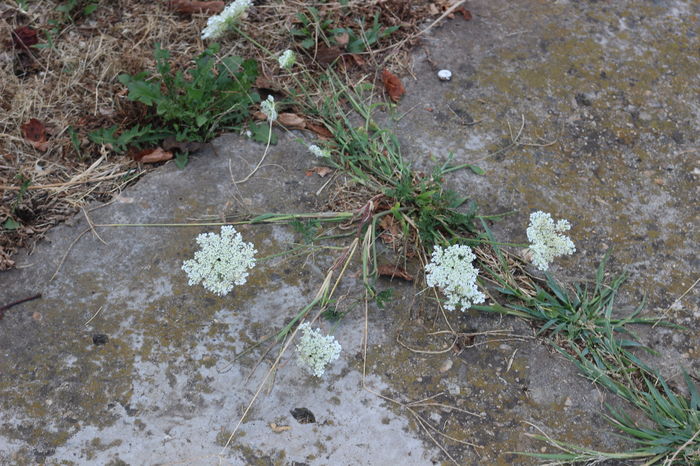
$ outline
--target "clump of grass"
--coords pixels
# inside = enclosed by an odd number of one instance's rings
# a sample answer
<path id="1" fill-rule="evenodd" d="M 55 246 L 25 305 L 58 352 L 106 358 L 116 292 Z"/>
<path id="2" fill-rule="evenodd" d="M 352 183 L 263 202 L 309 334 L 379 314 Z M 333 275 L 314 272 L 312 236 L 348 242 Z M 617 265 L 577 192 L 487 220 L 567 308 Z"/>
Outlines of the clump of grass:
<path id="1" fill-rule="evenodd" d="M 609 460 L 641 460 L 646 465 L 663 464 L 663 466 L 700 464 L 700 395 L 697 387 L 689 375 L 684 373 L 689 396 L 680 395 L 673 390 L 658 372 L 653 377 L 643 376 L 644 386 L 640 389 L 624 386 L 610 376 L 599 365 L 580 355 L 576 363 L 586 377 L 608 388 L 614 393 L 625 399 L 644 416 L 645 420 L 641 422 L 635 421 L 629 413 L 606 405 L 610 413 L 607 417 L 610 423 L 623 432 L 628 440 L 637 445 L 635 449 L 625 452 L 604 452 L 553 439 L 546 435 L 531 435 L 533 437 L 546 442 L 558 449 L 560 453 L 543 454 L 539 453 L 519 453 L 552 461 L 556 464 L 567 464 L 577 462 L 591 463 Z"/>

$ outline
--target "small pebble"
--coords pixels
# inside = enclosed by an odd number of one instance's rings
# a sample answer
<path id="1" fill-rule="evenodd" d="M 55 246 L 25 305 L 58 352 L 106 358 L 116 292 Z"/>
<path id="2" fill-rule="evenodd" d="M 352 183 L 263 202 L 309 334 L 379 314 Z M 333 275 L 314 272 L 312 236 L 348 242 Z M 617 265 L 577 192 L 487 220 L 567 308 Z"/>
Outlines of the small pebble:
<path id="1" fill-rule="evenodd" d="M 441 70 L 437 73 L 438 77 L 441 81 L 447 81 L 451 80 L 452 74 L 453 73 L 449 70 L 445 69 Z"/>
<path id="2" fill-rule="evenodd" d="M 452 367 L 453 366 L 453 362 L 451 359 L 447 359 L 441 366 L 439 369 L 440 372 L 445 372 L 449 371 Z"/>
<path id="3" fill-rule="evenodd" d="M 92 338 L 94 344 L 97 346 L 105 345 L 108 341 L 108 336 L 104 334 L 94 334 Z"/>

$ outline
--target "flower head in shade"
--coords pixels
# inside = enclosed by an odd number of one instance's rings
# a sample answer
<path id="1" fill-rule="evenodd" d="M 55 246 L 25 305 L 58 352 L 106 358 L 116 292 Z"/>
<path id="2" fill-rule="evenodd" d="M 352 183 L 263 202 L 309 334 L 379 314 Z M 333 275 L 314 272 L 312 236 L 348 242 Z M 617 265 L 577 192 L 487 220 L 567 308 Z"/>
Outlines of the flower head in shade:
<path id="1" fill-rule="evenodd" d="M 561 233 L 570 229 L 570 225 L 568 221 L 562 219 L 555 223 L 550 214 L 540 211 L 530 214 L 530 223 L 526 231 L 530 244 L 529 248 L 532 253 L 532 262 L 539 270 L 544 271 L 548 270 L 549 265 L 556 257 L 564 255 L 569 255 L 575 252 L 575 246 L 571 239 Z"/>
<path id="2" fill-rule="evenodd" d="M 296 57 L 293 51 L 288 49 L 284 51 L 278 59 L 279 64 L 281 68 L 289 70 L 294 64 L 296 60 Z"/>
<path id="3" fill-rule="evenodd" d="M 203 29 L 201 37 L 203 40 L 208 39 L 215 39 L 220 37 L 238 20 L 243 17 L 252 4 L 252 0 L 235 0 L 234 2 L 225 7 L 223 11 L 217 15 L 212 16 L 208 18 L 207 26 Z"/>
<path id="4" fill-rule="evenodd" d="M 308 148 L 309 151 L 317 157 L 323 158 L 324 157 L 330 157 L 330 154 L 331 155 L 329 151 L 325 149 L 323 149 L 316 145 L 310 145 Z"/>
<path id="5" fill-rule="evenodd" d="M 234 285 L 243 285 L 248 275 L 247 271 L 255 265 L 254 255 L 256 251 L 252 243 L 244 242 L 240 234 L 231 225 L 222 226 L 220 234 L 212 233 L 204 233 L 197 236 L 196 241 L 200 247 L 199 251 L 195 252 L 194 258 L 184 261 L 182 267 L 189 277 L 189 285 L 203 284 L 204 288 L 220 296 L 226 295 L 233 289 Z"/>
<path id="6" fill-rule="evenodd" d="M 486 296 L 477 289 L 477 276 L 479 271 L 472 264 L 476 257 L 469 246 L 463 245 L 453 245 L 445 249 L 436 245 L 431 257 L 431 261 L 426 267 L 426 279 L 428 286 L 437 286 L 442 290 L 447 299 L 445 306 L 448 310 L 455 310 L 456 307 L 460 307 L 462 311 L 469 309 L 472 305 L 484 302 Z"/>
<path id="7" fill-rule="evenodd" d="M 305 322 L 298 327 L 302 334 L 296 347 L 299 365 L 306 370 L 317 377 L 321 377 L 325 373 L 325 369 L 328 364 L 338 359 L 342 348 L 333 336 L 324 336 L 319 329 L 311 329 L 309 323 Z"/>
<path id="8" fill-rule="evenodd" d="M 276 110 L 274 98 L 272 95 L 269 95 L 266 100 L 262 101 L 261 105 L 261 109 L 262 113 L 266 115 L 268 121 L 273 122 L 276 120 L 278 115 Z"/>

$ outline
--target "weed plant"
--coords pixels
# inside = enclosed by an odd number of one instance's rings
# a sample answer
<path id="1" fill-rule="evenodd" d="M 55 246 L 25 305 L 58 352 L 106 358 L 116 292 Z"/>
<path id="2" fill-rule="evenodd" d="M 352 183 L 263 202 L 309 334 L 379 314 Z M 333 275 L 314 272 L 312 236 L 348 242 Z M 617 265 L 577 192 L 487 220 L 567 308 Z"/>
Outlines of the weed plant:
<path id="1" fill-rule="evenodd" d="M 231 55 L 218 61 L 215 57 L 220 48 L 218 44 L 213 44 L 194 60 L 194 66 L 186 71 L 174 71 L 169 63 L 170 53 L 156 44 L 154 53 L 157 73 L 151 74 L 146 71 L 134 75 L 122 74 L 119 79 L 129 90 L 128 99 L 143 104 L 152 110 L 148 124 L 134 126 L 116 136 L 117 125 L 90 133 L 90 140 L 100 144 L 111 144 L 116 152 L 122 152 L 130 145 L 136 146 L 159 141 L 168 136 L 174 136 L 177 141 L 200 142 L 208 141 L 220 131 L 238 129 L 248 116 L 250 106 L 260 101 L 259 95 L 251 89 L 258 74 L 256 61 Z"/>

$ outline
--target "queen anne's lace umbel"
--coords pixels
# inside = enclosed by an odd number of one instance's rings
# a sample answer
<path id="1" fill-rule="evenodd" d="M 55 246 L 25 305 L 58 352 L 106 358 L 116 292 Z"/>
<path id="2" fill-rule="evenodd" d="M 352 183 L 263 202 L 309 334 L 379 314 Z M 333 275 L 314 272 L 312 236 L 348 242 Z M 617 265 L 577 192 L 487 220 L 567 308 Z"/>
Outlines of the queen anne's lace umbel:
<path id="1" fill-rule="evenodd" d="M 308 148 L 309 151 L 317 157 L 322 158 L 326 157 L 330 157 L 330 153 L 328 150 L 320 148 L 319 146 L 315 145 L 310 145 Z"/>
<path id="2" fill-rule="evenodd" d="M 281 68 L 289 70 L 294 64 L 296 60 L 296 57 L 293 51 L 288 49 L 284 51 L 278 59 Z"/>
<path id="3" fill-rule="evenodd" d="M 202 284 L 204 288 L 220 296 L 226 295 L 233 289 L 234 285 L 243 285 L 248 275 L 248 269 L 254 267 L 256 261 L 254 257 L 256 251 L 252 243 L 244 242 L 240 234 L 232 226 L 228 225 L 221 228 L 221 234 L 211 233 L 204 233 L 197 236 L 196 241 L 200 247 L 199 251 L 195 252 L 194 258 L 184 261 L 182 267 L 189 277 L 189 285 Z"/>
<path id="4" fill-rule="evenodd" d="M 296 347 L 299 365 L 312 374 L 318 377 L 323 376 L 326 366 L 338 358 L 342 349 L 340 345 L 333 336 L 324 336 L 319 329 L 311 329 L 309 323 L 305 322 L 298 327 L 302 334 Z"/>
<path id="5" fill-rule="evenodd" d="M 447 310 L 454 310 L 459 306 L 463 312 L 474 304 L 484 303 L 485 295 L 478 290 L 476 280 L 479 271 L 472 264 L 476 257 L 469 246 L 463 245 L 453 245 L 445 249 L 439 246 L 435 246 L 430 263 L 425 267 L 427 286 L 438 286 L 443 292 L 447 300 L 444 305 Z"/>
<path id="6" fill-rule="evenodd" d="M 244 16 L 247 11 L 252 5 L 252 0 L 235 0 L 234 2 L 225 7 L 223 11 L 217 15 L 212 16 L 208 18 L 207 26 L 202 31 L 201 37 L 203 40 L 208 39 L 215 39 L 221 36 L 239 19 Z"/>
<path id="7" fill-rule="evenodd" d="M 569 255 L 575 252 L 575 246 L 571 239 L 560 233 L 571 229 L 568 221 L 563 219 L 555 223 L 550 214 L 540 211 L 536 211 L 530 215 L 530 223 L 526 231 L 530 244 L 529 248 L 532 253 L 532 262 L 539 270 L 544 271 L 548 270 L 549 265 L 556 257 L 564 255 Z"/>
<path id="8" fill-rule="evenodd" d="M 262 101 L 261 105 L 261 109 L 262 113 L 266 115 L 268 121 L 273 122 L 277 120 L 278 114 L 275 105 L 275 101 L 273 96 L 269 95 L 266 100 Z"/>

